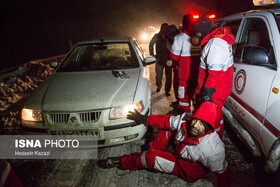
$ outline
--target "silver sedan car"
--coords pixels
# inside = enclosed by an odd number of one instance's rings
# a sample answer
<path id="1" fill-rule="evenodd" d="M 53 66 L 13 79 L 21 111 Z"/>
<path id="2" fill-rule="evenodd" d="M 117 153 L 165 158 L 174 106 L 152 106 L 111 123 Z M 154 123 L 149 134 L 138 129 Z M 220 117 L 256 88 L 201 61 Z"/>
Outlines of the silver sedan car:
<path id="1" fill-rule="evenodd" d="M 151 92 L 149 82 L 149 69 L 148 65 L 155 62 L 155 57 L 145 57 L 142 49 L 135 39 L 131 37 L 125 38 L 103 38 L 87 41 L 77 43 L 64 59 L 61 64 L 52 63 L 52 66 L 57 66 L 56 71 L 35 90 L 28 99 L 22 111 L 22 122 L 21 126 L 24 134 L 41 134 L 95 136 L 98 138 L 98 147 L 121 144 L 140 139 L 145 135 L 146 127 L 142 124 L 136 125 L 134 121 L 126 119 L 127 112 L 135 109 L 144 114 L 150 113 L 151 109 Z"/>

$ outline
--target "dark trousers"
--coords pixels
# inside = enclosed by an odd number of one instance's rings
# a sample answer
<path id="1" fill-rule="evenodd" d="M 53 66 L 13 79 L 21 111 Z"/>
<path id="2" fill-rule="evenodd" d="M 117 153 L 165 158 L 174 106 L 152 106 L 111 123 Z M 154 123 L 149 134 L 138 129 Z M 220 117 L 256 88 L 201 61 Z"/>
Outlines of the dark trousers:
<path id="1" fill-rule="evenodd" d="M 160 88 L 161 90 L 162 84 L 162 79 L 163 73 L 163 69 L 165 69 L 165 75 L 166 79 L 165 86 L 165 92 L 170 92 L 172 84 L 172 67 L 166 65 L 162 65 L 160 64 L 165 64 L 167 63 L 162 63 L 156 62 L 155 70 L 156 72 L 156 84 L 157 88 Z"/>

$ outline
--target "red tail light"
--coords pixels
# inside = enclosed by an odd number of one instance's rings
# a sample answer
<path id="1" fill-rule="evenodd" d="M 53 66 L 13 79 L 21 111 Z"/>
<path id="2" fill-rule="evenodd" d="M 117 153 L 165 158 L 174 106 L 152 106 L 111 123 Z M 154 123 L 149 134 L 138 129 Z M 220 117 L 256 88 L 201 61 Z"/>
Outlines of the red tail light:
<path id="1" fill-rule="evenodd" d="M 199 15 L 193 15 L 193 19 L 196 20 L 199 18 Z"/>
<path id="2" fill-rule="evenodd" d="M 212 22 L 216 17 L 216 15 L 215 14 L 211 14 L 209 15 L 204 16 L 208 18 L 211 20 Z M 201 17 L 198 15 L 193 15 L 193 20 L 195 21 Z"/>
<path id="3" fill-rule="evenodd" d="M 212 14 L 207 16 L 210 20 L 212 20 L 216 18 L 216 15 L 215 14 Z"/>

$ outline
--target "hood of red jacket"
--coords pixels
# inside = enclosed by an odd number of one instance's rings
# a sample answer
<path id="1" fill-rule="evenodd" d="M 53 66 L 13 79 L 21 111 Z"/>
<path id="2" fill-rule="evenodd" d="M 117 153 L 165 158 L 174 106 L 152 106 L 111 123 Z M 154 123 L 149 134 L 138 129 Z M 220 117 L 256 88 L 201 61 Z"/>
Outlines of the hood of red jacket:
<path id="1" fill-rule="evenodd" d="M 220 38 L 226 41 L 229 45 L 233 45 L 235 40 L 235 38 L 233 34 L 231 32 L 231 28 L 227 26 L 225 27 L 219 27 L 215 29 L 203 38 L 202 43 L 201 41 L 201 46 L 202 46 L 207 43 L 210 39 L 215 38 Z"/>
<path id="2" fill-rule="evenodd" d="M 204 101 L 193 114 L 188 120 L 192 120 L 190 119 L 195 118 L 202 120 L 203 120 L 209 124 L 215 129 L 217 127 L 215 127 L 217 115 L 217 105 L 211 102 L 207 101 Z"/>
<path id="3" fill-rule="evenodd" d="M 176 149 L 177 152 L 181 152 L 179 151 L 186 145 L 184 144 L 189 144 L 194 145 L 199 143 L 199 139 L 204 136 L 211 133 L 218 127 L 214 126 L 216 125 L 217 111 L 217 105 L 211 102 L 207 101 L 204 101 L 193 114 L 192 116 L 188 118 L 186 123 L 184 124 L 186 125 L 182 125 L 180 131 L 185 135 L 185 139 L 181 142 L 181 145 L 179 144 Z M 190 125 L 193 118 L 197 118 L 198 119 L 203 120 L 212 126 L 212 129 L 205 133 L 201 135 L 193 137 L 187 137 L 187 125 Z"/>

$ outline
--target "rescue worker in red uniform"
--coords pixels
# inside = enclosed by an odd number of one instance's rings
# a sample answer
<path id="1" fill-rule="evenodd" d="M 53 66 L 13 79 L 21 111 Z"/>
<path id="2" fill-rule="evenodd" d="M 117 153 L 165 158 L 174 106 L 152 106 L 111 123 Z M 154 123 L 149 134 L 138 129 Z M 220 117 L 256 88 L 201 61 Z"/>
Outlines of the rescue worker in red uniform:
<path id="1" fill-rule="evenodd" d="M 3 159 L 0 159 L 0 187 L 22 187 L 22 185 L 10 165 L 10 163 Z"/>
<path id="2" fill-rule="evenodd" d="M 148 125 L 161 128 L 161 132 L 154 141 L 150 143 L 150 150 L 138 153 L 128 155 L 124 155 L 120 157 L 113 157 L 98 161 L 98 165 L 103 168 L 119 167 L 120 169 L 127 170 L 150 169 L 161 172 L 173 174 L 189 182 L 194 182 L 205 176 L 208 170 L 215 172 L 219 186 L 229 186 L 230 182 L 230 173 L 228 164 L 225 158 L 225 148 L 223 143 L 214 129 L 215 128 L 216 112 L 216 104 L 209 102 L 204 102 L 194 113 L 193 115 L 189 117 L 190 113 L 184 113 L 181 115 L 176 116 L 168 115 L 150 115 L 147 117 L 135 111 L 135 113 L 131 112 L 128 118 L 135 120 L 136 123 Z M 172 145 L 174 149 L 175 153 L 172 153 L 165 151 L 166 145 Z"/>
<path id="3" fill-rule="evenodd" d="M 202 91 L 202 101 L 209 101 L 215 103 L 217 106 L 217 119 L 216 123 L 217 131 L 221 139 L 223 138 L 223 133 L 224 129 L 222 108 L 225 103 L 227 97 L 231 94 L 232 88 L 234 66 L 233 64 L 232 45 L 235 39 L 229 27 L 218 28 L 214 29 L 212 22 L 206 17 L 200 17 L 194 24 L 194 32 L 202 38 L 201 44 L 202 48 L 199 70 L 198 85 L 195 91 L 196 94 L 200 94 Z"/>
<path id="4" fill-rule="evenodd" d="M 197 85 L 198 70 L 199 62 L 199 54 L 196 56 L 192 56 L 191 51 L 192 46 L 190 42 L 191 36 L 193 32 L 192 29 L 192 23 L 193 25 L 192 17 L 189 13 L 183 17 L 182 26 L 183 24 L 182 30 L 183 32 L 175 36 L 171 51 L 170 58 L 174 61 L 178 62 L 178 75 L 179 79 L 178 96 L 179 100 L 178 105 L 178 109 L 184 112 L 190 112 L 190 99 L 193 97 L 194 91 Z"/>

